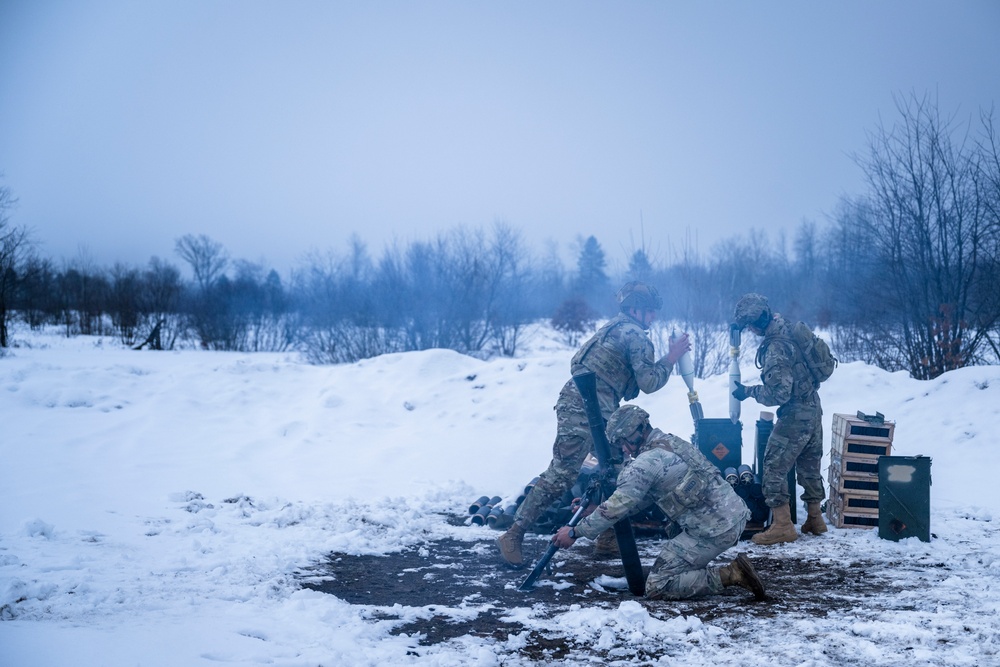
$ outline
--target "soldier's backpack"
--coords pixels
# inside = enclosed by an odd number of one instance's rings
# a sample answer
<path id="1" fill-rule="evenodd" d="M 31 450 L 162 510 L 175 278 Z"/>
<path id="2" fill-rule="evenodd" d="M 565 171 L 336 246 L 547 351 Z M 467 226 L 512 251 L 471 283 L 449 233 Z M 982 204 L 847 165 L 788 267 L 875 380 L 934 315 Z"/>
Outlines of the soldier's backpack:
<path id="1" fill-rule="evenodd" d="M 827 343 L 813 333 L 809 327 L 800 321 L 789 327 L 789 336 L 772 336 L 769 341 L 778 340 L 790 343 L 799 353 L 816 386 L 830 377 L 839 362 L 832 354 Z M 757 368 L 762 368 L 766 347 L 766 343 L 758 351 L 756 362 Z"/>
<path id="2" fill-rule="evenodd" d="M 814 334 L 807 325 L 800 321 L 790 328 L 790 338 L 800 352 L 804 362 L 817 386 L 831 376 L 838 363 L 837 359 L 833 356 L 829 347 L 825 341 Z"/>

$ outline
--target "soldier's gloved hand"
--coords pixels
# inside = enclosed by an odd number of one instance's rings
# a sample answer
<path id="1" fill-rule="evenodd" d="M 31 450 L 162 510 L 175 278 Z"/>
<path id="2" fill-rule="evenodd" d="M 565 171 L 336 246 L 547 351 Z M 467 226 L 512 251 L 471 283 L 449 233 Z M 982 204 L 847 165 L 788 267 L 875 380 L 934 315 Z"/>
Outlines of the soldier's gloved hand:
<path id="1" fill-rule="evenodd" d="M 736 387 L 732 394 L 737 400 L 741 401 L 746 400 L 749 396 L 749 394 L 746 386 L 741 383 L 736 382 Z"/>

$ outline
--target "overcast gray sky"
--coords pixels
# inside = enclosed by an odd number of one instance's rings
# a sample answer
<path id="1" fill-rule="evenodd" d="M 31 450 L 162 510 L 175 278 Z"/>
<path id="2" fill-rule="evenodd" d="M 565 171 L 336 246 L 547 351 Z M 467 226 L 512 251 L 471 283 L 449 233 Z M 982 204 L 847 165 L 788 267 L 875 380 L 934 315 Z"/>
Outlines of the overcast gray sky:
<path id="1" fill-rule="evenodd" d="M 549 238 L 567 252 L 578 236 L 595 235 L 615 263 L 643 240 L 662 255 L 690 235 L 704 254 L 719 240 L 754 228 L 792 232 L 804 218 L 823 223 L 841 195 L 861 192 L 861 175 L 850 155 L 865 150 L 867 132 L 897 117 L 892 95 L 934 94 L 942 111 L 970 120 L 1000 99 L 1000 2 L 993 0 L 867 0 L 752 2 L 502 2 L 170 0 L 0 0 L 0 179 L 20 200 L 11 221 L 33 229 L 44 256 L 71 261 L 84 248 L 93 261 L 144 264 L 153 254 L 175 261 L 174 240 L 187 233 L 208 234 L 234 255 L 287 269 L 311 249 L 343 251 L 354 232 L 378 255 L 386 242 L 425 239 L 460 225 L 480 227 L 501 219 L 520 229 L 537 252 Z"/>

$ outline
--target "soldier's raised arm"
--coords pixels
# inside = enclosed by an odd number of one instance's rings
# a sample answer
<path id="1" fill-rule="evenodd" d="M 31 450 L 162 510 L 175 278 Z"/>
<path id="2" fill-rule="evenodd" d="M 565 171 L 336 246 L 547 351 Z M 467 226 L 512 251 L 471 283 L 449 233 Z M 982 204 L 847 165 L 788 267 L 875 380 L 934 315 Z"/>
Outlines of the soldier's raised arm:
<path id="1" fill-rule="evenodd" d="M 630 338 L 628 353 L 638 387 L 643 393 L 652 393 L 659 390 L 665 385 L 671 374 L 674 366 L 683 354 L 690 350 L 690 340 L 686 333 L 670 342 L 668 353 L 655 362 L 652 342 L 646 336 Z"/>

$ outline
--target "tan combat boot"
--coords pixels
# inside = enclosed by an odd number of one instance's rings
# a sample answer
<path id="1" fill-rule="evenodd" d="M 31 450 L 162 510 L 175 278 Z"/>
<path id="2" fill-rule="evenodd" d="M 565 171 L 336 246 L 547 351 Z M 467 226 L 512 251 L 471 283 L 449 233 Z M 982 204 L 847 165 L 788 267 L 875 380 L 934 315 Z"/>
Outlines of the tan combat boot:
<path id="1" fill-rule="evenodd" d="M 807 517 L 800 530 L 804 534 L 810 533 L 814 535 L 820 535 L 827 532 L 827 526 L 824 519 L 818 502 L 812 503 L 807 503 Z"/>
<path id="2" fill-rule="evenodd" d="M 496 543 L 500 551 L 502 559 L 510 566 L 515 567 L 523 567 L 522 544 L 525 531 L 520 524 L 514 523 L 506 532 L 496 539 Z"/>
<path id="3" fill-rule="evenodd" d="M 794 525 L 791 520 L 790 511 L 790 506 L 787 504 L 772 508 L 772 522 L 768 529 L 753 536 L 752 540 L 755 544 L 762 545 L 770 545 L 780 543 L 794 542 L 799 536 Z"/>
<path id="4" fill-rule="evenodd" d="M 735 585 L 752 592 L 757 600 L 762 600 L 766 598 L 764 587 L 760 579 L 746 555 L 741 553 L 729 565 L 721 567 L 719 571 L 723 586 L 727 587 Z"/>
<path id="5" fill-rule="evenodd" d="M 613 528 L 608 528 L 599 535 L 594 542 L 593 553 L 595 557 L 603 558 L 616 557 L 620 556 L 620 551 L 615 532 Z"/>

